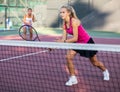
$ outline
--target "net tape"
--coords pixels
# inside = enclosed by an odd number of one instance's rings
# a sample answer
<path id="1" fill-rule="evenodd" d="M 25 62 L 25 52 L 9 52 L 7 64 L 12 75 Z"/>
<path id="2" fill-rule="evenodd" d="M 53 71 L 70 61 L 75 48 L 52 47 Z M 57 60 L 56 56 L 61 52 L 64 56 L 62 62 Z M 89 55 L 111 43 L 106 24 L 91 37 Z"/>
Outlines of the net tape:
<path id="1" fill-rule="evenodd" d="M 120 52 L 120 45 L 105 44 L 84 44 L 80 43 L 82 44 L 70 43 L 66 43 L 52 42 L 46 42 L 32 41 L 27 41 L 13 40 L 0 40 L 0 45 L 12 46 L 16 46 L 31 47 L 35 47 L 46 48 L 61 49 L 73 49 L 88 50 L 94 50 L 103 51 L 107 51 Z"/>

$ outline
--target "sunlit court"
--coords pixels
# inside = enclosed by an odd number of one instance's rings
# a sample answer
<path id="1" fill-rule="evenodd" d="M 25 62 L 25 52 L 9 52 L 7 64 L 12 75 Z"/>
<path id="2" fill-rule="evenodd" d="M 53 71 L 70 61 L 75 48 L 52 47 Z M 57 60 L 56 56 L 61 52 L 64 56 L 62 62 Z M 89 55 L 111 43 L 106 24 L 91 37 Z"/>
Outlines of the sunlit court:
<path id="1" fill-rule="evenodd" d="M 103 0 L 99 1 L 93 0 L 0 0 L 0 92 L 120 92 L 120 44 L 120 9 L 119 11 L 120 1 L 118 0 Z"/>

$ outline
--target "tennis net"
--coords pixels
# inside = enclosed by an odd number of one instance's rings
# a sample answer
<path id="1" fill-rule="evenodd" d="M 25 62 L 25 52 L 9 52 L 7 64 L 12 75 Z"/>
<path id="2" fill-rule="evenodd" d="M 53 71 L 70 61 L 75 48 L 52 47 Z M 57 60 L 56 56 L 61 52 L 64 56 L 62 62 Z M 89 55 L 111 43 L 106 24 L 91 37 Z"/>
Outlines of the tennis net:
<path id="1" fill-rule="evenodd" d="M 120 92 L 120 62 L 120 45 L 113 45 L 93 44 L 84 44 L 66 43 L 46 42 L 34 42 L 26 41 L 6 40 L 0 40 L 0 92 Z M 68 49 L 93 50 L 98 50 L 97 57 L 102 63 L 106 66 L 110 73 L 110 79 L 109 81 L 105 81 L 102 79 L 103 75 L 101 70 L 93 66 L 90 62 L 88 58 L 83 57 L 78 54 L 74 57 L 74 61 L 73 62 L 75 66 L 76 75 L 79 81 L 77 85 L 74 85 L 70 87 L 65 86 L 65 82 L 67 81 L 69 76 L 68 72 L 66 68 L 66 59 L 65 57 Z"/>

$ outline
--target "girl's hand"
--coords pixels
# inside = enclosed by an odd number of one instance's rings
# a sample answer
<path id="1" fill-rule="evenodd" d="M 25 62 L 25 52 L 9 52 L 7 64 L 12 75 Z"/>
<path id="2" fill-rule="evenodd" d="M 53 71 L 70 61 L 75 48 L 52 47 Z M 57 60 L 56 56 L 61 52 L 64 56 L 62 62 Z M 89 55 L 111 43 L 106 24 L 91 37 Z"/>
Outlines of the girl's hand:
<path id="1" fill-rule="evenodd" d="M 65 42 L 59 38 L 56 38 L 56 42 Z"/>
<path id="2" fill-rule="evenodd" d="M 29 22 L 24 22 L 25 25 L 31 25 L 31 23 Z"/>
<path id="3" fill-rule="evenodd" d="M 55 42 L 65 42 L 62 40 L 58 40 Z"/>

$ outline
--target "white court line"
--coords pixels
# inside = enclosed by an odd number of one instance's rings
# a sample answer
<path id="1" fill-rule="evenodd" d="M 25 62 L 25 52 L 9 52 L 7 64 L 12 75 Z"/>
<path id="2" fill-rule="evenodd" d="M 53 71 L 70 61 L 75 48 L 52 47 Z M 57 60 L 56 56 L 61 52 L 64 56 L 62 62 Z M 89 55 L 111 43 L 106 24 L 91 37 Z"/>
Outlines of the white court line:
<path id="1" fill-rule="evenodd" d="M 12 57 L 3 59 L 0 60 L 0 62 L 6 61 L 10 62 L 7 60 L 10 60 L 20 58 L 28 56 L 30 56 L 42 53 L 47 52 L 50 50 L 45 50 L 43 51 L 42 51 L 31 53 L 26 54 L 17 56 Z"/>

